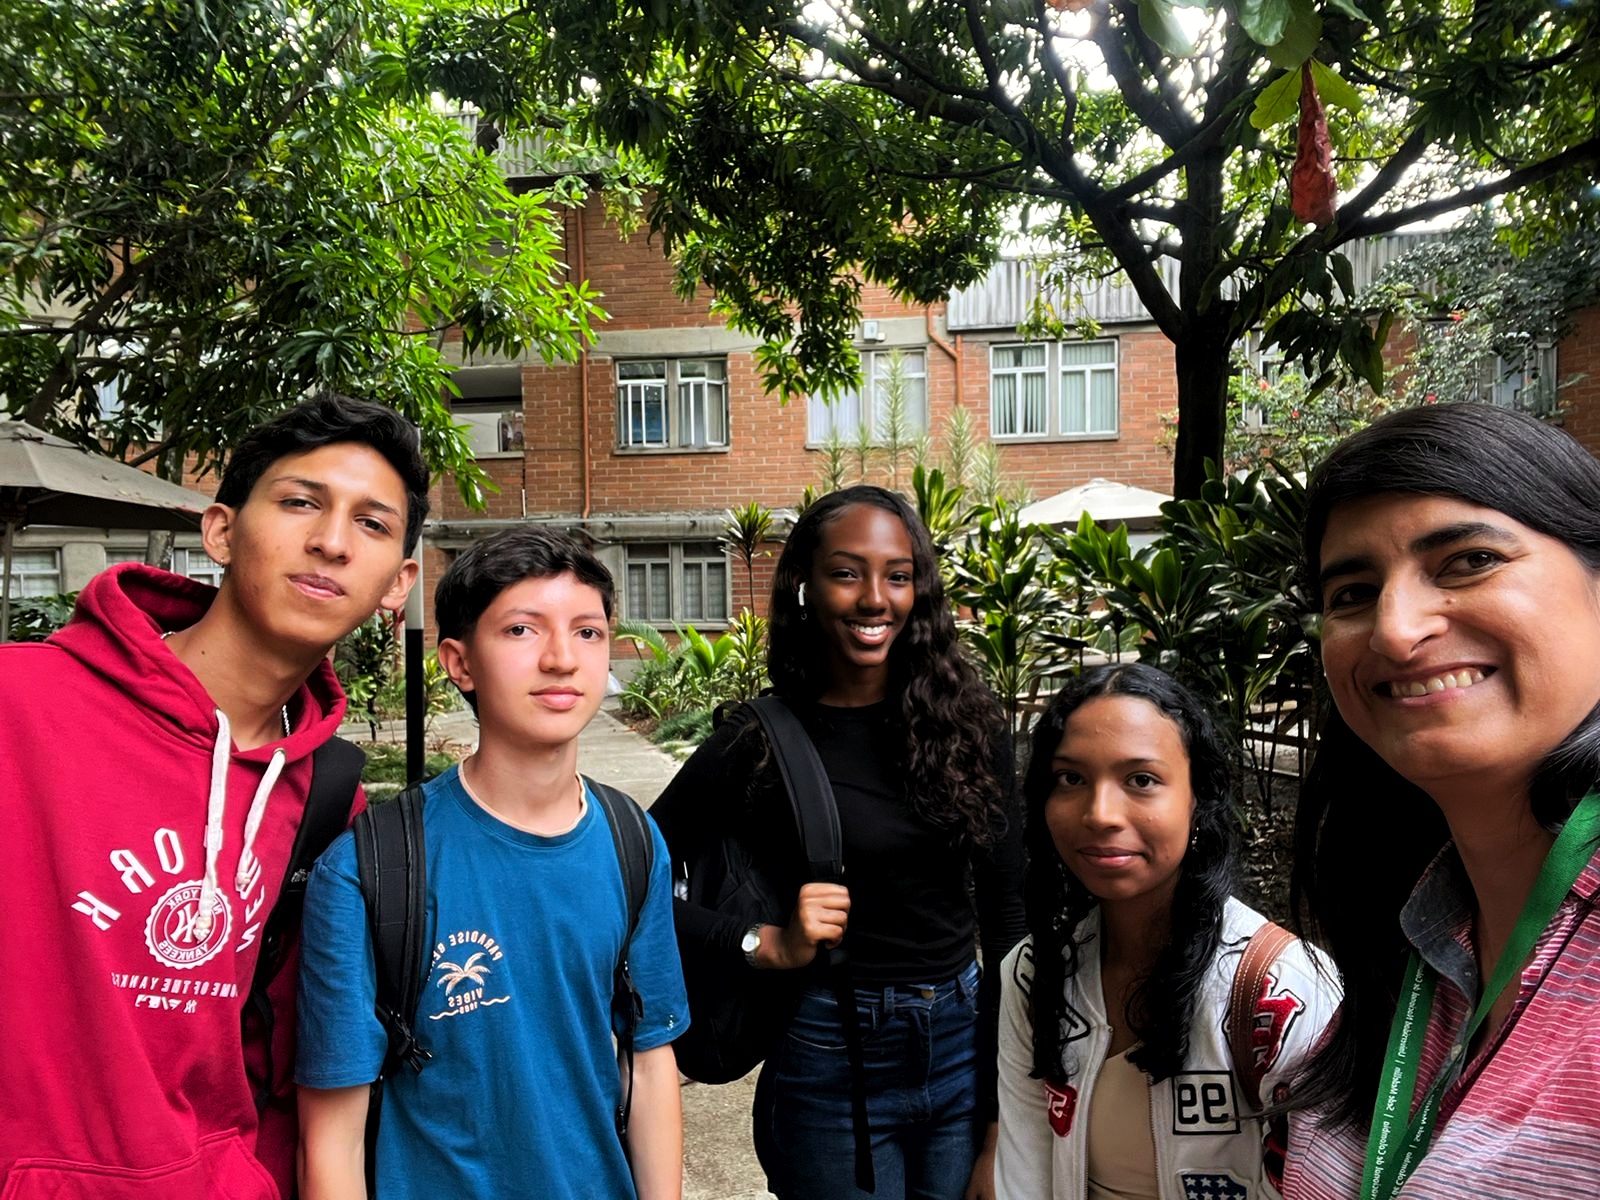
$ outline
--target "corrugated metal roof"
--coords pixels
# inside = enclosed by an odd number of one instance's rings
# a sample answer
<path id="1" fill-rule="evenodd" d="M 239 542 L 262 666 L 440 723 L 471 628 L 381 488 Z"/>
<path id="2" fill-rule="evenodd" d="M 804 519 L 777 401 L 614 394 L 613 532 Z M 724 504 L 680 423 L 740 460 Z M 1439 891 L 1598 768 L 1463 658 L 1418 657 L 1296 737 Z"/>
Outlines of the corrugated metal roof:
<path id="1" fill-rule="evenodd" d="M 592 155 L 556 157 L 551 151 L 546 138 L 537 134 L 520 134 L 512 136 L 500 134 L 494 154 L 495 162 L 506 179 L 546 179 L 558 176 L 591 174 L 608 164 L 608 157 L 597 152 Z M 476 143 L 479 123 L 478 113 L 454 112 L 450 116 L 460 124 L 468 139 Z"/>
<path id="2" fill-rule="evenodd" d="M 1034 299 L 1041 294 L 1041 269 L 1036 259 L 1008 258 L 997 262 L 981 282 L 951 294 L 948 310 L 948 327 L 953 331 L 1014 328 L 1027 318 Z M 1058 288 L 1049 288 L 1043 295 L 1065 321 L 1087 316 L 1103 324 L 1145 323 L 1152 318 L 1124 274 L 1120 272 L 1106 279 L 1081 283 L 1081 294 L 1067 295 Z M 1351 243 L 1339 249 L 1350 260 L 1358 290 L 1370 284 L 1392 260 L 1423 242 L 1440 236 L 1436 233 L 1396 233 Z M 1168 291 L 1176 293 L 1179 267 L 1176 260 L 1165 256 L 1157 265 Z"/>

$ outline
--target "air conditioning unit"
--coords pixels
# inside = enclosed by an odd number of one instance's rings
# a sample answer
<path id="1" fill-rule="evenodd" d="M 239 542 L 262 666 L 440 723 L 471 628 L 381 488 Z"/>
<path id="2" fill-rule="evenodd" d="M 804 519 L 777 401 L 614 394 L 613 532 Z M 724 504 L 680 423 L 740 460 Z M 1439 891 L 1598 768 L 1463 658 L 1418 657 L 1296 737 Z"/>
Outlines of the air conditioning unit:
<path id="1" fill-rule="evenodd" d="M 879 320 L 864 320 L 861 325 L 860 340 L 864 343 L 881 343 L 886 339 Z"/>

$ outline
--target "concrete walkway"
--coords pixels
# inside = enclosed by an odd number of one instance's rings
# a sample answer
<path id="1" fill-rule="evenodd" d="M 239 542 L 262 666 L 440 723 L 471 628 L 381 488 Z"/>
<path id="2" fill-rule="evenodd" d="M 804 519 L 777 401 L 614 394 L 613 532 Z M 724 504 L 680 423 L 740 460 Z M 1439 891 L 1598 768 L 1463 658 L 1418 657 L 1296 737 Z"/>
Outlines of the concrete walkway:
<path id="1" fill-rule="evenodd" d="M 682 1089 L 685 1124 L 685 1200 L 763 1200 L 769 1195 L 751 1144 L 750 1117 L 755 1075 L 720 1087 L 684 1081 Z M 579 770 L 630 794 L 648 809 L 677 771 L 678 761 L 623 724 L 610 701 L 585 730 L 579 739 Z M 476 743 L 476 725 L 471 713 L 465 710 L 436 716 L 429 730 L 429 748 L 445 740 L 470 750 Z M 363 724 L 348 726 L 341 732 L 357 740 L 367 740 L 371 731 Z"/>

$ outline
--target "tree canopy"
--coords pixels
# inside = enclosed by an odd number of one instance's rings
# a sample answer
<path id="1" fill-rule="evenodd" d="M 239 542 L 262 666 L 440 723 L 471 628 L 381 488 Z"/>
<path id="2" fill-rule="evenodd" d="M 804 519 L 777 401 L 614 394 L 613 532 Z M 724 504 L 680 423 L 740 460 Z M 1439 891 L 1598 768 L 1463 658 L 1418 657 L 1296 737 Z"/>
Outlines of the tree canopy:
<path id="1" fill-rule="evenodd" d="M 469 350 L 574 356 L 598 309 L 584 285 L 569 281 L 559 260 L 561 230 L 546 194 L 515 194 L 457 120 L 439 108 L 410 64 L 426 9 L 404 0 L 337 0 L 308 7 L 276 0 L 0 0 L 0 407 L 37 424 L 174 468 L 190 455 L 213 467 L 244 432 L 309 389 L 331 387 L 389 401 L 419 423 L 431 465 L 455 472 L 464 494 L 475 499 L 482 478 L 441 394 L 450 366 L 441 353 L 446 328 L 458 326 Z"/>
<path id="2" fill-rule="evenodd" d="M 1357 309 L 1352 271 L 1340 245 L 1498 199 L 1524 239 L 1573 221 L 1593 199 L 1592 179 L 1600 151 L 1600 2 L 1591 0 L 1084 0 L 700 0 L 691 6 L 658 0 L 550 0 L 483 17 L 453 16 L 447 40 L 474 62 L 486 107 L 531 94 L 581 105 L 601 139 L 641 150 L 658 171 L 650 222 L 677 257 L 682 290 L 708 284 L 734 324 L 764 339 L 760 360 L 769 384 L 788 393 L 837 388 L 857 369 L 851 345 L 863 277 L 922 304 L 979 279 L 1006 245 L 1045 250 L 1068 285 L 1120 269 L 1176 351 L 1181 419 L 1175 456 L 1178 494 L 1197 495 L 1207 458 L 1221 455 L 1230 346 L 1260 324 L 1316 378 L 1340 364 L 1379 385 L 1384 324 Z M 1288 184 L 1297 154 L 1310 166 L 1319 137 L 1343 196 L 1330 220 L 1297 222 Z M 1039 312 L 1035 332 L 1071 329 L 1071 310 Z M 1177 261 L 1175 288 L 1161 268 L 1163 258 Z"/>

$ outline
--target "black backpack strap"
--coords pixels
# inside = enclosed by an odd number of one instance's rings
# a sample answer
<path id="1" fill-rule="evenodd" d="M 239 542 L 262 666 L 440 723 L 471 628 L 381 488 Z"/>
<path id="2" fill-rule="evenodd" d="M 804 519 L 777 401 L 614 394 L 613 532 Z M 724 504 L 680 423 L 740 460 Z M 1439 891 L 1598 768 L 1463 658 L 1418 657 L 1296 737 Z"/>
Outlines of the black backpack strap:
<path id="1" fill-rule="evenodd" d="M 348 825 L 356 791 L 366 759 L 359 747 L 340 738 L 330 738 L 312 753 L 309 788 L 278 897 L 263 926 L 261 946 L 248 997 L 241 1011 L 241 1035 L 247 1045 L 253 1039 L 264 1039 L 268 1064 L 265 1078 L 255 1081 L 254 1093 L 258 1113 L 272 1100 L 279 1078 L 271 1058 L 274 1017 L 267 990 L 285 964 L 289 944 L 300 927 L 307 879 L 318 857 Z"/>
<path id="2" fill-rule="evenodd" d="M 809 734 L 791 708 L 776 695 L 768 694 L 745 702 L 761 722 L 787 794 L 791 802 L 810 878 L 816 881 L 835 882 L 843 878 L 842 839 L 832 787 Z"/>
<path id="3" fill-rule="evenodd" d="M 631 942 L 647 897 L 654 859 L 654 842 L 642 809 L 632 798 L 614 788 L 585 777 L 584 782 L 605 812 L 621 869 L 627 905 L 628 920 L 623 943 L 614 971 L 612 1008 L 619 1052 L 626 1061 L 626 1083 L 615 1117 L 618 1138 L 625 1137 L 629 1124 L 633 1086 L 634 1039 L 642 1013 L 642 1001 L 632 980 L 629 962 Z"/>
<path id="4" fill-rule="evenodd" d="M 432 1055 L 416 1041 L 413 1025 L 426 973 L 426 860 L 422 818 L 423 794 L 420 786 L 412 785 L 391 802 L 367 807 L 353 825 L 358 877 L 368 920 L 376 971 L 376 1011 L 388 1034 L 388 1048 L 380 1073 L 371 1090 L 366 1127 L 366 1170 L 369 1196 L 375 1194 L 375 1147 L 382 1100 L 382 1080 L 403 1065 L 419 1072 Z"/>
<path id="5" fill-rule="evenodd" d="M 792 709 L 778 695 L 768 694 L 746 702 L 761 722 L 793 809 L 811 880 L 833 882 L 842 880 L 844 872 L 841 830 L 833 790 L 813 741 Z M 863 1046 L 847 949 L 842 944 L 829 951 L 829 976 L 842 1019 L 851 1074 L 852 1121 L 856 1186 L 867 1193 L 876 1190 L 867 1111 Z"/>

